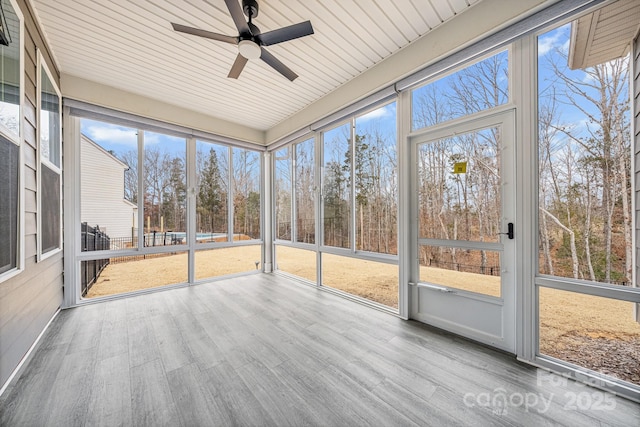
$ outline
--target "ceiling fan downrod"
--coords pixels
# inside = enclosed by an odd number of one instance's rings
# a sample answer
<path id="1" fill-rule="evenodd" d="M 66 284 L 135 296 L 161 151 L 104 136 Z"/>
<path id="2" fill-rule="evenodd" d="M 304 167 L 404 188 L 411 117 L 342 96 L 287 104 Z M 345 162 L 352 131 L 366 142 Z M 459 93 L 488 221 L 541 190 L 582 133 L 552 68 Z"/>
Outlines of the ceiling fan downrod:
<path id="1" fill-rule="evenodd" d="M 243 0 L 242 2 L 243 10 L 244 14 L 248 17 L 249 21 L 250 24 L 253 17 L 254 18 L 258 16 L 259 8 L 258 4 L 256 0 Z"/>

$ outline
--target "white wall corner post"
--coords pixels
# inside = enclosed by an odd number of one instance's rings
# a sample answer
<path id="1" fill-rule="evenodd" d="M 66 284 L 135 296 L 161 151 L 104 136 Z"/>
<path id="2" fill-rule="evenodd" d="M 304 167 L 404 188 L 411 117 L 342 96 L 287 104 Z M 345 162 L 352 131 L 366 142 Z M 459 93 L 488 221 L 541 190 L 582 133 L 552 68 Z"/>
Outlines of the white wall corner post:
<path id="1" fill-rule="evenodd" d="M 263 160 L 264 170 L 263 178 L 264 210 L 263 208 L 264 216 L 263 223 L 264 254 L 263 271 L 270 274 L 273 270 L 273 216 L 272 214 L 274 205 L 272 193 L 273 179 L 272 156 L 271 152 L 264 152 Z"/>

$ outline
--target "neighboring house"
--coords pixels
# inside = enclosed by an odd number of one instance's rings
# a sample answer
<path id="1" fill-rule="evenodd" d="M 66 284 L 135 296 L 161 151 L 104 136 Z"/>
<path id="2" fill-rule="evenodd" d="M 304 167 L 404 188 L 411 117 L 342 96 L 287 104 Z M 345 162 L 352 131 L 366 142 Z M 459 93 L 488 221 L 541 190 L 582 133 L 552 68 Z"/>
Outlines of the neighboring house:
<path id="1" fill-rule="evenodd" d="M 126 164 L 84 135 L 81 135 L 81 161 L 80 165 L 81 187 L 81 222 L 85 222 L 92 227 L 98 227 L 112 239 L 120 239 L 131 238 L 133 229 L 137 223 L 137 206 L 124 198 L 124 176 L 128 168 Z"/>

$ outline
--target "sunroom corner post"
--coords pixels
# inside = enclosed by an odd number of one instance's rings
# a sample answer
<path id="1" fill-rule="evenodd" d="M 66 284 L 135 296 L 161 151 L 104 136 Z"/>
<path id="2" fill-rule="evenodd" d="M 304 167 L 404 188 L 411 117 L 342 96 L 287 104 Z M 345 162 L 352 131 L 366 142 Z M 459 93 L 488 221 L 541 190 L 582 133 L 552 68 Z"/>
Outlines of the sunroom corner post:
<path id="1" fill-rule="evenodd" d="M 263 183 L 263 201 L 264 205 L 263 212 L 263 252 L 264 250 L 263 271 L 270 274 L 273 270 L 273 263 L 274 219 L 272 213 L 273 207 L 275 206 L 272 189 L 275 184 L 273 169 L 273 157 L 271 152 L 265 151 L 263 154 L 263 175 L 262 179 Z"/>
<path id="2" fill-rule="evenodd" d="M 63 219 L 64 278 L 63 307 L 69 307 L 77 304 L 80 298 L 79 290 L 80 270 L 80 264 L 76 260 L 76 256 L 81 252 L 80 239 L 81 234 L 80 209 L 80 119 L 71 115 L 69 106 L 63 106 L 63 200 L 64 214 Z"/>

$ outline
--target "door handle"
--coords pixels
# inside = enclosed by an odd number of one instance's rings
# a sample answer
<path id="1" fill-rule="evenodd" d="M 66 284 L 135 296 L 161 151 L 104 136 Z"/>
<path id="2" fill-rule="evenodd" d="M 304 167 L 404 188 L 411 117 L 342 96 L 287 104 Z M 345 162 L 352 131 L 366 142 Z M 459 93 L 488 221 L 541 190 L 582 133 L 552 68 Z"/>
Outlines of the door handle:
<path id="1" fill-rule="evenodd" d="M 507 235 L 508 239 L 513 240 L 514 238 L 514 223 L 510 222 L 509 224 L 508 222 L 508 229 L 506 233 L 497 233 L 500 235 Z"/>

